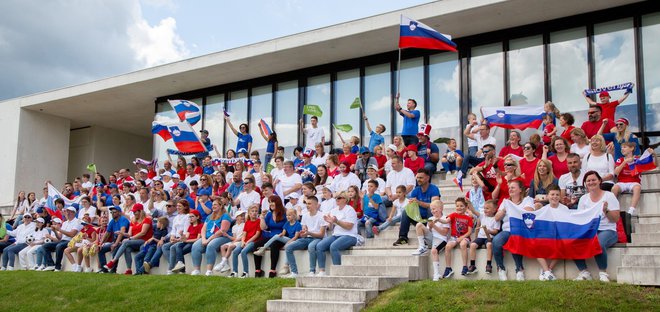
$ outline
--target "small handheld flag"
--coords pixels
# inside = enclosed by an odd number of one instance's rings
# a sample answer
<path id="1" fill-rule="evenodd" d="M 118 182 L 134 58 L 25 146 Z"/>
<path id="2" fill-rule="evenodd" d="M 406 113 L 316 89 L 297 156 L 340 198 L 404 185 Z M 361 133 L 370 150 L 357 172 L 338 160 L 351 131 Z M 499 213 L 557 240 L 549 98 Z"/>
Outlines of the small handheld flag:
<path id="1" fill-rule="evenodd" d="M 190 101 L 184 100 L 168 100 L 168 101 L 181 121 L 186 121 L 192 125 L 194 125 L 201 120 L 201 110 L 199 106 L 195 103 Z"/>
<path id="2" fill-rule="evenodd" d="M 323 114 L 319 106 L 317 105 L 304 105 L 303 110 L 303 114 L 315 116 L 320 117 L 322 117 L 322 113 Z"/>
<path id="3" fill-rule="evenodd" d="M 453 181 L 459 188 L 461 192 L 463 192 L 463 188 L 462 179 L 463 174 L 462 171 L 458 171 L 457 175 L 453 180 Z"/>
<path id="4" fill-rule="evenodd" d="M 349 132 L 353 129 L 351 125 L 347 124 L 343 124 L 339 125 L 333 125 L 337 130 L 345 132 Z"/>
<path id="5" fill-rule="evenodd" d="M 457 52 L 457 45 L 451 40 L 451 36 L 440 33 L 432 28 L 422 23 L 401 15 L 400 31 L 399 48 L 415 48 L 441 50 Z"/>
<path id="6" fill-rule="evenodd" d="M 227 108 L 223 109 L 224 116 L 226 117 L 230 117 L 230 113 L 225 109 Z"/>
<path id="7" fill-rule="evenodd" d="M 95 174 L 96 172 L 97 174 L 97 169 L 95 164 L 90 164 L 87 166 L 87 170 Z"/>
<path id="8" fill-rule="evenodd" d="M 268 136 L 272 134 L 273 132 L 269 125 L 266 122 L 263 118 L 261 120 L 260 118 L 259 126 L 265 135 Z"/>
<path id="9" fill-rule="evenodd" d="M 653 156 L 647 149 L 640 157 L 636 158 L 632 164 L 629 164 L 629 168 L 635 172 L 633 173 L 640 173 L 656 169 L 656 166 L 654 162 Z"/>
<path id="10" fill-rule="evenodd" d="M 359 97 L 356 97 L 355 99 L 350 106 L 350 109 L 354 109 L 358 108 L 362 109 L 361 101 Z"/>

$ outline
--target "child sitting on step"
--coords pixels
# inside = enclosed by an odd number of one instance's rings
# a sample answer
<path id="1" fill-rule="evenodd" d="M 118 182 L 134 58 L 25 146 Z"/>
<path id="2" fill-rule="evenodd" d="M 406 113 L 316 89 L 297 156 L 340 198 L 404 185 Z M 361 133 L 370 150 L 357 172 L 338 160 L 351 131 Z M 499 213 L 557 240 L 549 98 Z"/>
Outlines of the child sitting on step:
<path id="1" fill-rule="evenodd" d="M 449 278 L 453 275 L 453 271 L 451 267 L 452 261 L 452 249 L 458 245 L 461 250 L 461 254 L 463 262 L 463 268 L 461 274 L 466 275 L 468 271 L 467 263 L 468 261 L 468 255 L 467 248 L 470 243 L 470 237 L 473 227 L 473 218 L 467 212 L 467 199 L 460 197 L 455 200 L 456 207 L 456 211 L 445 218 L 438 220 L 442 223 L 451 225 L 451 235 L 445 249 L 445 254 L 446 268 L 442 278 Z"/>
<path id="2" fill-rule="evenodd" d="M 498 233 L 500 228 L 500 222 L 496 221 L 494 217 L 497 210 L 496 200 L 487 200 L 484 205 L 484 211 L 480 212 L 471 205 L 469 207 L 473 214 L 479 217 L 479 226 L 476 240 L 470 244 L 470 265 L 467 273 L 468 275 L 477 273 L 476 264 L 476 253 L 477 249 L 485 246 L 487 251 L 487 262 L 485 271 L 489 274 L 492 273 L 492 237 Z"/>
<path id="3" fill-rule="evenodd" d="M 396 189 L 395 197 L 392 202 L 392 206 L 388 218 L 382 224 L 377 227 L 372 229 L 372 230 L 376 236 L 382 231 L 386 229 L 390 226 L 400 222 L 403 211 L 406 205 L 408 205 L 409 201 L 406 197 L 406 185 L 398 185 Z"/>
<path id="4" fill-rule="evenodd" d="M 433 277 L 433 281 L 438 281 L 441 277 L 440 269 L 439 254 L 445 247 L 447 243 L 448 236 L 450 229 L 450 225 L 439 222 L 443 214 L 443 203 L 439 200 L 433 200 L 430 205 L 432 215 L 428 220 L 427 224 L 417 223 L 416 228 L 416 232 L 421 245 L 419 246 L 424 246 L 424 238 L 430 235 L 432 236 L 432 246 L 431 251 L 433 263 L 433 268 L 434 272 Z"/>

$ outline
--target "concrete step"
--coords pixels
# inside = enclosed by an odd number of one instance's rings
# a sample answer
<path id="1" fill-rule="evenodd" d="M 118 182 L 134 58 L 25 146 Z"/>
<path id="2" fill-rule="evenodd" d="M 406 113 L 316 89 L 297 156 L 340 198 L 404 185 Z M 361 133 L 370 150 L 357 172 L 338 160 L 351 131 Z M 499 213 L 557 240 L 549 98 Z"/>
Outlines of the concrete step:
<path id="1" fill-rule="evenodd" d="M 660 174 L 656 173 L 652 173 L 654 174 L 643 174 L 641 177 L 641 184 L 643 189 L 660 189 Z"/>
<path id="2" fill-rule="evenodd" d="M 380 232 L 379 235 L 375 236 L 375 238 L 389 239 L 393 239 L 393 243 L 399 236 L 399 231 L 400 230 L 396 229 L 389 228 L 384 231 Z M 409 239 L 416 238 L 417 236 L 414 226 L 413 228 L 412 225 L 408 233 L 408 237 Z M 370 239 L 367 239 L 367 244 L 368 244 Z"/>
<path id="3" fill-rule="evenodd" d="M 632 233 L 632 242 L 635 244 L 640 244 L 655 243 L 659 245 L 660 245 L 660 233 Z"/>
<path id="4" fill-rule="evenodd" d="M 411 256 L 410 253 L 406 255 L 371 256 L 357 255 L 346 255 L 342 256 L 342 266 L 362 266 L 366 265 L 383 266 L 426 266 L 428 262 L 428 257 Z"/>
<path id="5" fill-rule="evenodd" d="M 373 299 L 378 295 L 378 290 L 347 289 L 315 288 L 299 288 L 282 288 L 282 300 L 311 300 L 318 301 L 351 302 L 363 303 L 368 302 Z"/>
<path id="6" fill-rule="evenodd" d="M 401 283 L 407 282 L 409 278 L 395 277 L 377 277 L 355 276 L 327 276 L 323 277 L 298 277 L 296 280 L 296 287 L 327 288 L 339 288 L 343 289 L 348 288 L 362 289 L 383 291 L 393 287 Z"/>
<path id="7" fill-rule="evenodd" d="M 656 223 L 652 223 L 636 224 L 635 227 L 635 232 L 638 233 L 659 233 L 660 235 L 660 222 Z"/>
<path id="8" fill-rule="evenodd" d="M 422 268 L 418 266 L 389 266 L 367 265 L 363 266 L 347 265 L 341 264 L 343 265 L 334 267 L 332 271 L 332 276 L 385 276 L 405 278 L 409 280 L 418 280 L 424 275 L 419 272 Z"/>
<path id="9" fill-rule="evenodd" d="M 641 248 L 633 247 L 628 247 L 623 254 L 626 255 L 660 255 L 660 243 L 658 247 L 645 247 Z"/>
<path id="10" fill-rule="evenodd" d="M 267 303 L 267 311 L 272 312 L 310 311 L 321 312 L 356 312 L 362 310 L 366 303 L 355 302 L 333 301 L 320 301 L 298 300 L 269 300 Z"/>
<path id="11" fill-rule="evenodd" d="M 617 282 L 620 283 L 640 285 L 651 286 L 660 286 L 660 267 L 617 267 Z"/>
<path id="12" fill-rule="evenodd" d="M 409 247 L 407 248 L 395 247 L 389 248 L 392 246 L 384 248 L 372 248 L 354 247 L 345 253 L 346 256 L 363 256 L 375 258 L 380 258 L 404 256 L 411 256 L 411 254 L 416 248 Z M 342 255 L 342 264 L 344 259 Z"/>
<path id="13" fill-rule="evenodd" d="M 660 267 L 660 254 L 650 255 L 649 254 L 645 255 L 628 254 L 624 254 L 622 258 L 622 267 Z"/>
<path id="14" fill-rule="evenodd" d="M 656 214 L 642 214 L 644 215 L 639 215 L 637 218 L 637 222 L 634 222 L 634 217 L 633 219 L 633 223 L 645 224 L 656 223 L 660 223 L 660 215 Z"/>
<path id="15" fill-rule="evenodd" d="M 640 199 L 638 207 L 639 215 L 660 214 L 660 205 L 657 204 L 660 203 L 660 192 L 656 192 L 652 193 L 642 193 Z M 619 196 L 620 206 L 622 210 L 627 211 L 628 207 L 630 207 L 630 203 L 632 198 L 632 194 L 624 194 Z"/>
<path id="16" fill-rule="evenodd" d="M 385 238 L 375 237 L 377 238 L 367 239 L 367 240 L 364 246 L 357 246 L 353 248 L 357 248 L 399 248 L 403 247 L 412 248 L 417 248 L 418 243 L 416 238 L 412 239 L 409 236 L 408 244 L 401 246 L 393 246 L 393 244 L 398 238 Z"/>

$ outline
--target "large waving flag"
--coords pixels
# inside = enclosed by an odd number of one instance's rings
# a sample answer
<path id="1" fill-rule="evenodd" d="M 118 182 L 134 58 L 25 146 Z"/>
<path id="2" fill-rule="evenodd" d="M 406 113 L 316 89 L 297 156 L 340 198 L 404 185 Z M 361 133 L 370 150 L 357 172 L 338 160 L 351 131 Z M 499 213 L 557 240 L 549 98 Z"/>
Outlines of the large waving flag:
<path id="1" fill-rule="evenodd" d="M 167 141 L 172 138 L 171 135 L 168 130 L 166 125 L 158 123 L 159 122 L 154 121 L 153 123 L 152 121 L 152 134 L 154 134 L 158 135 L 162 137 L 164 141 Z"/>
<path id="2" fill-rule="evenodd" d="M 199 106 L 195 103 L 190 101 L 184 100 L 168 100 L 168 101 L 181 121 L 186 121 L 192 125 L 194 125 L 201 120 L 201 110 Z"/>
<path id="3" fill-rule="evenodd" d="M 67 198 L 63 195 L 51 184 L 47 182 L 48 193 L 48 197 L 46 202 L 45 207 L 49 215 L 58 217 L 62 220 L 62 216 L 61 212 L 56 210 L 55 200 L 60 198 L 65 201 L 65 206 L 72 206 L 75 204 L 79 204 L 80 200 L 81 200 L 82 196 L 80 196 L 72 200 Z"/>
<path id="4" fill-rule="evenodd" d="M 653 156 L 647 149 L 640 157 L 635 159 L 635 161 L 631 164 L 629 164 L 629 168 L 634 172 L 636 173 L 640 173 L 656 169 L 656 165 L 655 165 Z"/>
<path id="5" fill-rule="evenodd" d="M 542 105 L 536 106 L 524 105 L 522 106 L 490 107 L 482 107 L 481 110 L 483 116 L 488 122 L 491 127 L 499 127 L 509 129 L 516 129 L 523 130 L 529 128 L 538 128 L 542 123 L 545 112 Z"/>
<path id="6" fill-rule="evenodd" d="M 259 122 L 259 126 L 265 135 L 268 136 L 272 134 L 273 132 L 272 130 L 266 121 L 262 118 Z"/>
<path id="7" fill-rule="evenodd" d="M 198 137 L 190 124 L 185 122 L 180 122 L 167 125 L 167 128 L 179 152 L 188 153 L 195 153 L 202 152 L 206 151 L 206 149 Z"/>
<path id="8" fill-rule="evenodd" d="M 400 31 L 399 48 L 416 48 L 441 50 L 457 52 L 457 45 L 451 41 L 451 36 L 440 33 L 432 28 L 420 22 L 413 20 L 402 15 L 401 18 Z"/>
<path id="9" fill-rule="evenodd" d="M 572 259 L 586 259 L 602 253 L 597 235 L 602 207 L 598 205 L 591 209 L 579 210 L 571 210 L 564 208 L 555 208 L 546 207 L 536 211 L 526 211 L 519 208 L 510 201 L 506 199 L 502 204 L 505 208 L 510 220 L 510 238 L 503 247 L 513 253 L 533 258 Z"/>

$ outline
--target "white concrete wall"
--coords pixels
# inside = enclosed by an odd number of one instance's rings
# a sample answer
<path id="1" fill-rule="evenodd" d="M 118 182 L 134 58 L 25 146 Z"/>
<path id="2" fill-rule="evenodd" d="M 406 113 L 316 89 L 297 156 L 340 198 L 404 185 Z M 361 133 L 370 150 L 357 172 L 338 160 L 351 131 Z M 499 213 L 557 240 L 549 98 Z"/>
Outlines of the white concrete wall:
<path id="1" fill-rule="evenodd" d="M 19 113 L 20 109 L 17 104 L 6 103 L 0 106 L 0 132 L 2 135 L 2 148 L 0 148 L 0 178 L 0 207 L 13 205 L 15 193 L 14 188 L 14 179 L 16 171 L 17 148 L 19 138 L 18 134 L 19 130 Z"/>
<path id="2" fill-rule="evenodd" d="M 84 173 L 88 164 L 93 163 L 93 152 L 92 127 L 87 127 L 85 128 L 76 129 L 70 131 L 69 155 L 68 166 L 67 180 L 71 181 L 74 178 Z"/>

